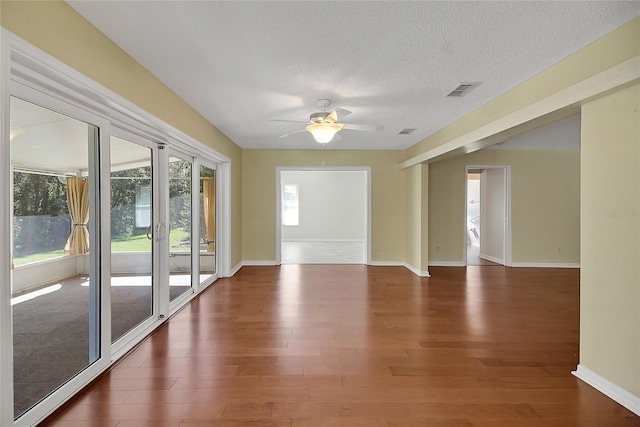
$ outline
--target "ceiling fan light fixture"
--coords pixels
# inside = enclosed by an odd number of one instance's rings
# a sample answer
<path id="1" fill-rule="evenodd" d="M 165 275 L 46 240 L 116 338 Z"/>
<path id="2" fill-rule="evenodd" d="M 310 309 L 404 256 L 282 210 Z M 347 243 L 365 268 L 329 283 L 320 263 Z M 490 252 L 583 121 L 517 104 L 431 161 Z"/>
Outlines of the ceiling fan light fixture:
<path id="1" fill-rule="evenodd" d="M 343 126 L 342 124 L 334 123 L 313 123 L 307 126 L 306 125 L 306 130 L 311 133 L 314 138 L 317 142 L 321 144 L 325 144 L 331 141 L 337 132 L 341 130 Z"/>

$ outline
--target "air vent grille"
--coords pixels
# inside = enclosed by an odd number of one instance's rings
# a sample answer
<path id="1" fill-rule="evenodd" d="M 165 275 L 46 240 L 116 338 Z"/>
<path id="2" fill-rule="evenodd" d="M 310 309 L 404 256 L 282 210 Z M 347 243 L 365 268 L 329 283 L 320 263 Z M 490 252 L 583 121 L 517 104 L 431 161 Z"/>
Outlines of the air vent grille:
<path id="1" fill-rule="evenodd" d="M 481 84 L 482 83 L 476 82 L 474 83 L 462 83 L 448 94 L 447 97 L 460 97 L 464 96 L 470 92 L 472 90 Z"/>
<path id="2" fill-rule="evenodd" d="M 417 129 L 415 128 L 404 128 L 397 134 L 402 135 L 408 135 L 415 131 Z"/>

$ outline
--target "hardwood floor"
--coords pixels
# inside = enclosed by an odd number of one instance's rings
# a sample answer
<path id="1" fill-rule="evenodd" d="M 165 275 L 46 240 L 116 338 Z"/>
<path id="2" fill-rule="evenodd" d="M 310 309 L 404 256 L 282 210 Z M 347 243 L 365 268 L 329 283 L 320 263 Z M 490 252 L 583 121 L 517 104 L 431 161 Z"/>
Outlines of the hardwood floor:
<path id="1" fill-rule="evenodd" d="M 430 268 L 433 278 L 420 278 L 401 267 L 290 265 L 278 267 L 245 267 L 232 278 L 221 279 L 168 322 L 48 423 L 46 427 L 129 427 L 342 426 L 454 426 L 591 427 L 640 426 L 640 418 L 569 374 L 578 364 L 579 314 L 579 271 L 566 269 L 510 269 L 494 267 Z"/>

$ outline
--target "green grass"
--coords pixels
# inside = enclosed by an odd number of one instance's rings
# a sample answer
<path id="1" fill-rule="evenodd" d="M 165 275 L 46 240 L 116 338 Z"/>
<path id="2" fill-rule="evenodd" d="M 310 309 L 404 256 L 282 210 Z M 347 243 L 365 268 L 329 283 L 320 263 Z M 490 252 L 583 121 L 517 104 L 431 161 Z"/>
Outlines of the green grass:
<path id="1" fill-rule="evenodd" d="M 143 252 L 151 250 L 151 241 L 147 238 L 146 234 L 120 239 L 116 239 L 112 240 L 111 247 L 111 252 L 134 252 L 138 251 Z M 42 261 L 53 258 L 63 256 L 63 249 L 34 254 L 18 258 L 14 258 L 14 266 L 18 266 L 30 263 Z M 189 238 L 189 233 L 181 229 L 175 229 L 170 231 L 170 250 L 173 252 L 186 252 L 190 251 L 190 243 L 186 246 L 178 246 Z"/>
<path id="2" fill-rule="evenodd" d="M 14 258 L 13 263 L 14 261 L 14 266 L 18 266 L 30 263 L 42 261 L 53 258 L 62 256 L 64 253 L 63 248 L 58 250 L 51 251 L 40 253 L 32 254 L 24 257 Z"/>
<path id="3" fill-rule="evenodd" d="M 144 235 L 133 236 L 123 239 L 116 239 L 112 240 L 111 248 L 112 252 L 150 251 L 151 247 L 151 242 L 147 237 L 145 233 Z M 189 233 L 184 231 L 183 229 L 175 229 L 170 231 L 170 249 L 172 252 L 179 251 L 190 251 L 190 245 L 186 247 L 179 247 L 178 245 L 184 240 L 189 238 Z"/>

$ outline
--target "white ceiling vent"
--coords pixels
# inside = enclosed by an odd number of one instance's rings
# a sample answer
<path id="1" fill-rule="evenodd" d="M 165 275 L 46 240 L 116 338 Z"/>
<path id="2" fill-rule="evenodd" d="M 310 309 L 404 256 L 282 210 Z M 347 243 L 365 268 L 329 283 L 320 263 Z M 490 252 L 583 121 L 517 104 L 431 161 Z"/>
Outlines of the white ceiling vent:
<path id="1" fill-rule="evenodd" d="M 480 82 L 464 82 L 466 83 L 462 83 L 448 94 L 447 97 L 460 97 L 464 96 L 472 90 L 481 84 Z"/>
<path id="2" fill-rule="evenodd" d="M 408 135 L 415 131 L 417 129 L 415 128 L 404 128 L 397 134 L 402 135 Z"/>

